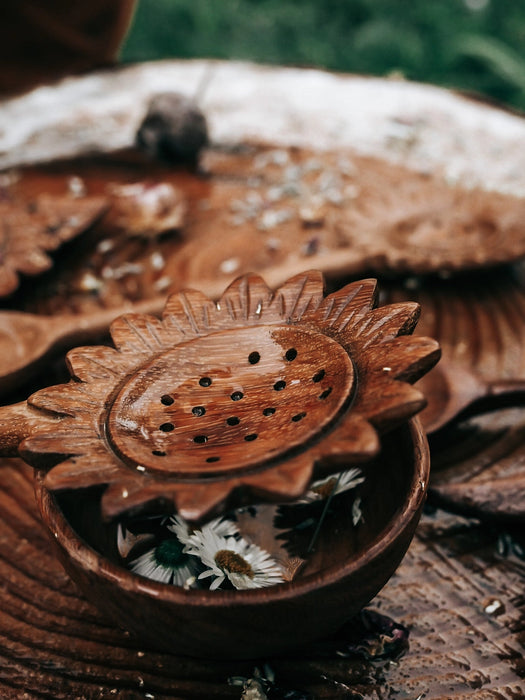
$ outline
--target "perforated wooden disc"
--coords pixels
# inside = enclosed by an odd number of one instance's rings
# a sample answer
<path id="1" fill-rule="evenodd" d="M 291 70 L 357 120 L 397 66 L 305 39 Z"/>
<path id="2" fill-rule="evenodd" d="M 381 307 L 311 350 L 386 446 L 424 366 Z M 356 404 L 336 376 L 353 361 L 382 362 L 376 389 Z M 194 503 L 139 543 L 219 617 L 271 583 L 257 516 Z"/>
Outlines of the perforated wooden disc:
<path id="1" fill-rule="evenodd" d="M 339 344 L 322 333 L 285 326 L 264 326 L 222 332 L 191 340 L 156 357 L 129 379 L 118 395 L 111 409 L 108 423 L 111 441 L 122 458 L 135 466 L 138 462 L 146 468 L 182 475 L 205 475 L 238 471 L 289 452 L 299 445 L 307 443 L 331 424 L 350 398 L 354 380 L 354 371 L 349 356 Z"/>

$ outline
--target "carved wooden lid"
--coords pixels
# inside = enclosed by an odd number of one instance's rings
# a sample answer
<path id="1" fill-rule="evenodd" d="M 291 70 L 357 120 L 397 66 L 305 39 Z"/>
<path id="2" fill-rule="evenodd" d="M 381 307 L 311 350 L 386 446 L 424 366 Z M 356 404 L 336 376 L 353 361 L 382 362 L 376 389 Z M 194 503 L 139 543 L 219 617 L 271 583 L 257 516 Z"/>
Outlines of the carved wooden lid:
<path id="1" fill-rule="evenodd" d="M 102 503 L 106 517 L 147 507 L 176 510 L 189 520 L 198 520 L 229 505 L 265 499 L 280 501 L 299 497 L 315 473 L 328 472 L 372 457 L 380 448 L 378 433 L 404 421 L 426 404 L 421 393 L 409 385 L 434 365 L 440 354 L 435 340 L 410 336 L 419 316 L 419 305 L 408 302 L 375 309 L 375 280 L 357 281 L 324 298 L 322 274 L 311 272 L 294 277 L 273 293 L 258 276 L 243 276 L 232 284 L 216 304 L 198 291 L 181 292 L 168 298 L 162 321 L 146 315 L 128 314 L 114 321 L 110 330 L 116 347 L 89 347 L 72 350 L 67 357 L 73 380 L 68 384 L 41 390 L 29 398 L 30 405 L 63 417 L 34 433 L 21 444 L 21 452 L 31 463 L 40 464 L 47 458 L 58 462 L 47 474 L 46 485 L 51 489 L 81 488 L 107 483 Z"/>

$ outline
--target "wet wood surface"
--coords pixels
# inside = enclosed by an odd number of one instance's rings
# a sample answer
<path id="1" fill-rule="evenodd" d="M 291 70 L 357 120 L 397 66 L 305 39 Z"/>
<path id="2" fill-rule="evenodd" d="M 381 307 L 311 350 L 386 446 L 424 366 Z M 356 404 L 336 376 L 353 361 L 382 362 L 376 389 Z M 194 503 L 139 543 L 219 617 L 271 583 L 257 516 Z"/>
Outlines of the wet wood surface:
<path id="1" fill-rule="evenodd" d="M 300 698 L 383 698 L 391 695 L 408 700 L 419 697 L 446 700 L 457 698 L 517 700 L 523 696 L 525 681 L 523 654 L 525 639 L 525 562 L 516 555 L 524 550 L 515 532 L 496 529 L 439 512 L 424 516 L 408 554 L 395 576 L 373 602 L 372 608 L 409 628 L 409 649 L 401 658 L 375 657 L 373 651 L 337 654 L 335 649 L 345 653 L 345 635 L 332 645 L 311 648 L 307 653 L 247 661 L 204 662 L 153 651 L 112 625 L 87 603 L 56 560 L 35 509 L 31 470 L 18 460 L 10 460 L 0 468 L 0 596 L 2 613 L 0 617 L 0 694 L 7 699 L 32 698 L 241 698 L 242 687 L 229 684 L 228 679 L 253 677 L 256 666 L 265 674 L 265 662 L 274 672 L 276 685 Z"/>

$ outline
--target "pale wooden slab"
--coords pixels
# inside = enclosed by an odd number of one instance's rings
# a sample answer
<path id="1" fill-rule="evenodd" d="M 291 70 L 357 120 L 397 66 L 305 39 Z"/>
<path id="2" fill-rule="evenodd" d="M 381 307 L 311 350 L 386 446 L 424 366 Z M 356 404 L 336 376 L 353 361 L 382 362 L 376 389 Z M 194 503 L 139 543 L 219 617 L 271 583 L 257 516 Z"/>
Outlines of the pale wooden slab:
<path id="1" fill-rule="evenodd" d="M 197 97 L 208 118 L 212 142 L 236 144 L 244 141 L 312 147 L 327 150 L 350 147 L 361 153 L 400 162 L 413 169 L 441 173 L 451 181 L 521 195 L 525 194 L 525 120 L 518 116 L 463 97 L 441 88 L 405 81 L 332 74 L 318 70 L 259 66 L 245 63 L 198 60 L 188 61 L 167 60 L 124 67 L 65 80 L 52 87 L 40 87 L 23 96 L 0 103 L 0 169 L 21 165 L 129 147 L 151 97 L 160 92 L 173 90 Z"/>

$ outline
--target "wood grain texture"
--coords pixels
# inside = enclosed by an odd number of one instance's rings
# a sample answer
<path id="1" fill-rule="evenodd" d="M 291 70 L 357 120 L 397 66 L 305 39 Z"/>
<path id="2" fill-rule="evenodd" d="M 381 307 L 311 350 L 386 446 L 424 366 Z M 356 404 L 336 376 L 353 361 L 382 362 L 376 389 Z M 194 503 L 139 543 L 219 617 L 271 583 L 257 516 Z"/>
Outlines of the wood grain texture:
<path id="1" fill-rule="evenodd" d="M 119 317 L 110 328 L 115 347 L 82 347 L 69 352 L 67 359 L 73 381 L 33 393 L 28 405 L 62 419 L 21 437 L 20 453 L 33 465 L 54 463 L 46 478 L 47 487 L 55 490 L 108 485 L 102 501 L 104 515 L 108 518 L 146 506 L 175 510 L 188 520 L 197 521 L 236 503 L 250 503 L 250 499 L 293 500 L 305 491 L 314 474 L 325 473 L 372 458 L 380 448 L 378 434 L 401 424 L 424 406 L 424 397 L 409 385 L 436 363 L 440 349 L 432 339 L 411 336 L 420 308 L 411 302 L 376 308 L 376 281 L 358 281 L 324 297 L 322 275 L 310 271 L 290 279 L 273 293 L 258 276 L 243 276 L 229 286 L 216 304 L 196 290 L 181 292 L 168 298 L 162 320 L 138 314 Z"/>
<path id="2" fill-rule="evenodd" d="M 501 409 L 474 416 L 444 430 L 432 440 L 433 469 L 430 490 L 432 501 L 450 510 L 472 516 L 518 524 L 525 522 L 525 424 L 524 407 Z"/>
<path id="3" fill-rule="evenodd" d="M 418 301 L 424 309 L 418 331 L 426 335 L 431 334 L 439 340 L 442 350 L 442 359 L 438 367 L 421 382 L 420 386 L 430 401 L 421 418 L 428 432 L 434 432 L 462 413 L 473 412 L 522 402 L 525 398 L 525 294 L 523 265 L 519 264 L 472 275 L 465 275 L 449 279 L 435 279 L 412 278 L 408 284 L 393 284 L 388 291 L 385 284 L 385 300 L 394 301 L 409 300 Z"/>
<path id="4" fill-rule="evenodd" d="M 446 280 L 413 278 L 408 285 L 393 284 L 384 297 L 390 300 L 418 300 L 424 311 L 417 331 L 435 334 L 441 344 L 443 355 L 440 364 L 419 383 L 429 402 L 420 417 L 430 435 L 433 466 L 430 495 L 434 501 L 451 510 L 473 516 L 510 522 L 523 522 L 525 515 L 525 474 L 523 455 L 523 407 L 525 399 L 525 292 L 523 284 L 523 268 L 522 264 L 493 270 L 489 273 L 464 276 Z"/>
<path id="5" fill-rule="evenodd" d="M 291 581 L 255 590 L 216 591 L 203 589 L 190 590 L 149 580 L 125 570 L 116 551 L 116 526 L 103 523 L 100 490 L 87 492 L 79 498 L 78 492 L 60 494 L 55 498 L 45 487 L 45 474 L 37 474 L 36 493 L 41 513 L 64 566 L 88 597 L 111 618 L 135 632 L 142 640 L 157 648 L 206 658 L 250 658 L 296 648 L 340 628 L 343 609 L 347 619 L 361 610 L 385 583 L 397 567 L 412 537 L 424 500 L 429 474 L 428 447 L 419 424 L 414 421 L 384 436 L 380 455 L 368 465 L 366 478 L 360 496 L 363 503 L 363 522 L 356 528 L 352 520 L 353 492 L 340 496 L 320 530 L 311 549 L 312 529 L 294 532 L 294 527 L 304 519 L 305 514 L 283 505 L 273 519 L 282 531 L 281 543 L 289 557 L 300 556 L 306 563 Z M 258 523 L 261 530 L 273 522 L 271 516 L 269 522 L 262 519 Z M 310 514 L 315 523 L 320 514 Z"/>
<path id="6" fill-rule="evenodd" d="M 108 200 L 103 197 L 88 197 L 74 198 L 70 196 L 57 196 L 43 193 L 30 201 L 13 201 L 5 200 L 0 202 L 0 217 L 2 221 L 2 230 L 0 246 L 0 296 L 8 295 L 16 289 L 19 283 L 19 273 L 33 276 L 48 270 L 52 265 L 52 260 L 47 254 L 86 230 L 100 218 L 107 208 Z"/>
<path id="7" fill-rule="evenodd" d="M 374 602 L 372 607 L 410 627 L 410 647 L 405 656 L 396 660 L 368 658 L 353 654 L 345 657 L 335 654 L 334 647 L 314 646 L 303 653 L 249 661 L 199 661 L 151 650 L 114 626 L 86 602 L 56 561 L 35 510 L 31 471 L 21 461 L 11 460 L 0 468 L 0 599 L 3 612 L 0 618 L 0 694 L 8 700 L 54 698 L 99 699 L 113 697 L 136 699 L 152 695 L 156 698 L 241 698 L 241 688 L 228 685 L 229 676 L 253 677 L 254 667 L 269 663 L 280 686 L 312 698 L 368 698 L 376 700 L 394 693 L 402 700 L 412 700 L 423 692 L 429 700 L 471 699 L 482 700 L 518 700 L 524 693 L 523 644 L 525 609 L 523 598 L 525 565 L 510 553 L 507 557 L 496 554 L 497 533 L 474 522 L 451 518 L 440 512 L 424 517 L 402 566 Z M 500 600 L 499 615 L 484 612 L 492 600 Z M 342 651 L 345 647 L 344 636 L 334 646 Z"/>
<path id="8" fill-rule="evenodd" d="M 114 205 L 91 240 L 77 246 L 58 264 L 56 276 L 48 276 L 37 289 L 23 288 L 13 303 L 14 307 L 63 318 L 64 330 L 71 326 L 71 314 L 83 314 L 83 339 L 94 338 L 102 326 L 95 312 L 114 307 L 116 316 L 129 304 L 151 299 L 151 311 L 161 312 L 164 292 L 193 286 L 217 299 L 227 283 L 243 272 L 262 272 L 269 286 L 278 287 L 290 275 L 313 268 L 322 270 L 329 279 L 370 269 L 378 272 L 420 269 L 420 263 L 439 270 L 468 266 L 468 257 L 476 256 L 473 266 L 501 259 L 502 251 L 509 251 L 505 240 L 516 246 L 523 234 L 522 200 L 495 193 L 482 194 L 449 186 L 438 177 L 423 176 L 383 162 L 343 153 L 322 153 L 285 149 L 248 149 L 239 153 L 207 152 L 201 175 L 176 172 L 142 161 L 134 153 L 104 161 L 62 164 L 24 174 L 12 191 L 29 196 L 42 189 L 54 192 L 66 188 L 72 172 L 81 178 L 87 191 L 95 195 L 110 194 Z M 43 326 L 32 331 L 29 327 L 16 346 L 16 334 L 6 332 L 0 338 L 2 352 L 9 358 L 0 385 L 7 389 L 19 380 L 23 352 L 29 351 L 27 363 L 38 370 L 38 353 L 56 353 L 60 347 L 74 347 L 74 336 L 45 319 L 49 333 L 42 335 Z M 148 206 L 144 213 L 135 200 L 168 190 L 171 214 Z M 412 244 L 420 229 L 442 252 Z M 166 233 L 165 227 L 181 221 L 179 210 L 182 201 L 188 208 L 182 229 Z M 470 233 L 459 233 L 455 222 L 446 220 L 453 214 Z M 443 205 L 442 198 L 452 197 L 454 206 Z M 160 194 L 153 197 L 157 204 L 164 201 Z M 394 200 L 383 193 L 398 192 Z M 26 335 L 36 340 L 24 344 Z"/>

